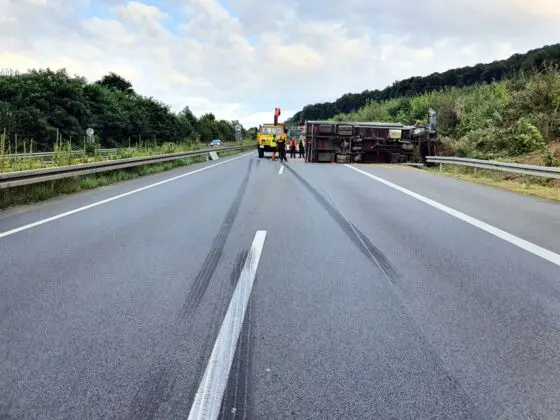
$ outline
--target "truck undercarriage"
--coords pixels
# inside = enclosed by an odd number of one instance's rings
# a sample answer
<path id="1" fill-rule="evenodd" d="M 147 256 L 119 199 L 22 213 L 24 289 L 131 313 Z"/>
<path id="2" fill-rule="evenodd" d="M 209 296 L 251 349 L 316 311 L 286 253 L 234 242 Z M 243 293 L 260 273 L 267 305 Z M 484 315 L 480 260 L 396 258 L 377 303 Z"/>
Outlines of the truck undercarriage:
<path id="1" fill-rule="evenodd" d="M 425 156 L 437 154 L 439 142 L 437 138 L 435 130 L 428 126 L 424 127 L 408 126 L 396 123 L 352 122 L 306 121 L 306 162 L 364 163 L 386 163 L 425 162 Z"/>

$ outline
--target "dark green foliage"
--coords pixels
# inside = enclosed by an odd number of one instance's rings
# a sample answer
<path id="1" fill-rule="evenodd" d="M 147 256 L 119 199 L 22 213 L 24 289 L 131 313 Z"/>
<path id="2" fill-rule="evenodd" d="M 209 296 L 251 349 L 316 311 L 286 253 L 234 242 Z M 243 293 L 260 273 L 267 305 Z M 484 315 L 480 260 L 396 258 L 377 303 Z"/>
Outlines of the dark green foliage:
<path id="1" fill-rule="evenodd" d="M 0 133 L 6 132 L 6 140 L 14 153 L 16 134 L 19 141 L 18 152 L 24 143 L 35 151 L 52 151 L 59 131 L 59 139 L 70 142 L 79 148 L 84 148 L 85 130 L 89 127 L 94 128 L 96 144 L 102 148 L 143 145 L 160 145 L 167 142 L 209 142 L 216 137 L 224 141 L 233 141 L 235 137 L 233 121 L 217 120 L 211 113 L 198 120 L 187 106 L 178 114 L 173 113 L 168 106 L 153 98 L 141 96 L 135 92 L 130 82 L 111 72 L 98 81 L 90 84 L 84 78 L 70 75 L 64 70 L 46 70 L 32 70 L 26 73 L 13 76 L 0 76 Z"/>

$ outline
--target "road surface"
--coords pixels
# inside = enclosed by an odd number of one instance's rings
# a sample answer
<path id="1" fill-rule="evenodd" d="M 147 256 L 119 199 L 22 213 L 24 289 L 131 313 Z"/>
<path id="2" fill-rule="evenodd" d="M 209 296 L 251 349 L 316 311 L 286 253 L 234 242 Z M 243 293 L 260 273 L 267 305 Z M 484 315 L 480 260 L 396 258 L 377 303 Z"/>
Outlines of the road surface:
<path id="1" fill-rule="evenodd" d="M 282 164 L 250 154 L 180 169 L 0 213 L 0 417 L 19 419 L 151 419 L 204 418 L 214 411 L 224 419 L 483 419 L 560 419 L 560 209 L 558 204 L 402 167 L 305 164 L 298 159 Z"/>

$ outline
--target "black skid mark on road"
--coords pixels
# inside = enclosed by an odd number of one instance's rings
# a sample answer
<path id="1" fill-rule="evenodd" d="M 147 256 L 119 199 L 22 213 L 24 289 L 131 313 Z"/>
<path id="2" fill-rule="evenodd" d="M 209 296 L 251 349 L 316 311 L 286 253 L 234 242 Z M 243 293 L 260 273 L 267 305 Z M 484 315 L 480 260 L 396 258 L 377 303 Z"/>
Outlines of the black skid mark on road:
<path id="1" fill-rule="evenodd" d="M 252 296 L 249 300 L 247 309 L 230 372 L 220 411 L 219 420 L 245 420 L 255 418 L 252 414 L 252 375 L 253 357 L 255 346 L 255 337 L 253 317 L 254 309 L 254 302 Z"/>
<path id="2" fill-rule="evenodd" d="M 393 266 L 386 256 L 372 243 L 370 239 L 353 224 L 351 224 L 356 235 L 360 240 L 362 244 L 370 255 L 370 258 L 375 260 L 375 262 L 386 275 L 389 280 L 394 283 L 395 280 L 400 277 L 400 275 Z"/>
<path id="3" fill-rule="evenodd" d="M 225 315 L 230 298 L 226 292 L 229 288 L 228 283 L 224 281 L 221 285 L 217 300 L 216 298 L 211 312 L 211 316 L 210 325 L 203 340 L 202 348 L 195 366 L 196 366 L 195 372 L 192 376 L 190 390 L 185 397 L 190 407 L 194 401 L 197 390 L 204 373 L 208 361 L 214 346 L 214 341 L 218 334 L 221 323 Z M 185 336 L 192 336 L 192 328 L 194 324 L 190 324 L 186 329 Z"/>
<path id="4" fill-rule="evenodd" d="M 370 239 L 346 219 L 340 211 L 310 184 L 289 166 L 285 164 L 285 168 L 293 174 L 316 199 L 349 238 L 368 259 L 369 259 L 383 272 L 390 282 L 394 283 L 401 276 L 385 255 L 372 243 Z"/>
<path id="5" fill-rule="evenodd" d="M 236 286 L 248 256 L 249 252 L 248 250 L 243 250 L 238 253 L 233 269 L 230 275 L 230 282 L 234 289 Z"/>
<path id="6" fill-rule="evenodd" d="M 469 402 L 473 408 L 473 419 L 483 419 L 482 414 L 458 379 L 453 375 L 430 341 L 420 322 L 415 318 L 413 310 L 409 307 L 396 282 L 401 276 L 385 255 L 355 226 L 348 221 L 340 211 L 311 185 L 291 168 L 285 164 L 286 169 L 290 171 L 309 191 L 342 229 L 345 233 L 372 262 L 385 274 L 403 307 L 409 315 L 411 320 L 426 341 L 429 347 L 431 355 L 443 369 L 448 386 L 462 393 Z"/>
<path id="7" fill-rule="evenodd" d="M 178 374 L 181 370 L 180 366 L 167 366 L 161 369 L 160 364 L 154 366 L 134 395 L 128 414 L 125 418 L 129 420 L 140 420 L 158 418 L 170 418 L 177 409 L 191 406 L 208 360 L 212 351 L 214 340 L 217 335 L 229 298 L 228 292 L 231 288 L 227 281 L 222 281 L 216 298 L 213 302 L 213 306 L 210 312 L 211 316 L 209 327 L 202 341 L 202 346 L 194 373 L 190 379 L 190 385 L 186 394 L 181 396 L 179 404 L 176 399 L 175 388 Z M 192 337 L 194 323 L 189 323 L 185 328 L 183 315 L 178 318 L 181 331 L 180 336 Z M 238 256 L 239 263 L 236 263 L 235 267 L 240 266 L 239 274 L 243 266 L 247 252 L 241 251 Z M 175 341 L 167 345 L 166 356 L 172 356 L 176 350 Z"/>
<path id="8" fill-rule="evenodd" d="M 137 391 L 132 400 L 131 405 L 127 419 L 134 420 L 150 420 L 155 418 L 161 406 L 168 401 L 174 385 L 170 369 L 164 367 L 154 368 L 154 369 L 144 381 L 141 386 Z"/>
<path id="9" fill-rule="evenodd" d="M 217 235 L 214 239 L 210 251 L 207 255 L 202 267 L 198 273 L 186 298 L 183 308 L 182 315 L 187 316 L 191 315 L 195 312 L 207 289 L 210 281 L 214 273 L 223 254 L 223 250 L 227 239 L 239 210 L 242 200 L 248 184 L 252 168 L 253 160 L 250 160 L 247 171 L 236 196 L 228 211 Z"/>

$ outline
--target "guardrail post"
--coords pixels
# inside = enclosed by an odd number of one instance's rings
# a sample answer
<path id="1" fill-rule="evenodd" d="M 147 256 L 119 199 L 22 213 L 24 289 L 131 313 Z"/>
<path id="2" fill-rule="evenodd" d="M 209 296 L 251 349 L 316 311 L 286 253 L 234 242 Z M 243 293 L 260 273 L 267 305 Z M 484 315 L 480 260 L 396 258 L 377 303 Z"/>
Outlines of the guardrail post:
<path id="1" fill-rule="evenodd" d="M 529 175 L 525 175 L 524 177 L 524 181 L 523 184 L 524 188 L 529 188 L 530 186 L 530 177 Z"/>
<path id="2" fill-rule="evenodd" d="M 439 171 L 442 172 L 443 170 L 443 163 L 440 163 L 439 166 Z"/>

